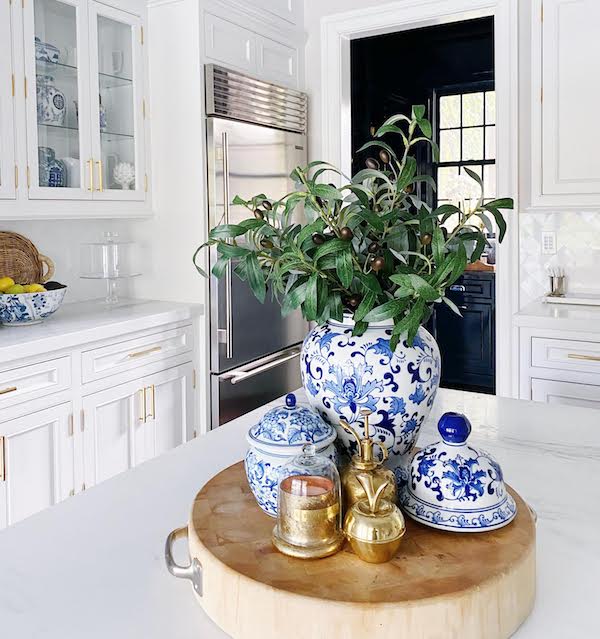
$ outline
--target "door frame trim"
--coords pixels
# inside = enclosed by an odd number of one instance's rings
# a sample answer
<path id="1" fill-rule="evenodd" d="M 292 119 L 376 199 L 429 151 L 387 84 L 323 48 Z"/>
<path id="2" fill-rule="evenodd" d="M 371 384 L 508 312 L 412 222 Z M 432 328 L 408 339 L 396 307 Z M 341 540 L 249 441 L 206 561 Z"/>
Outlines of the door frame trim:
<path id="1" fill-rule="evenodd" d="M 503 243 L 497 247 L 496 281 L 496 344 L 508 344 L 508 348 L 503 349 L 503 356 L 496 359 L 496 393 L 501 396 L 518 397 L 519 379 L 518 332 L 511 319 L 519 308 L 519 259 L 518 152 L 519 146 L 518 121 L 518 0 L 411 0 L 406 2 L 387 4 L 325 16 L 321 20 L 321 113 L 322 159 L 339 167 L 346 175 L 351 173 L 351 116 L 350 41 L 358 38 L 487 16 L 494 16 L 495 42 L 495 90 L 507 98 L 497 102 L 496 126 L 497 138 L 497 192 L 511 194 L 515 201 L 515 212 L 510 215 L 507 233 Z"/>

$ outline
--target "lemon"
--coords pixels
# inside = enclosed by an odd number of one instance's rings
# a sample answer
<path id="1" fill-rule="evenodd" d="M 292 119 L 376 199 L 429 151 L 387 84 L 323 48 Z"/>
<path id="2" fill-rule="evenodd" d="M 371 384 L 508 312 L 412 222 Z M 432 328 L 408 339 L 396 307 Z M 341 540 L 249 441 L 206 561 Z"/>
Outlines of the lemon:
<path id="1" fill-rule="evenodd" d="M 4 292 L 8 294 L 20 294 L 25 292 L 25 287 L 19 284 L 13 284 L 13 285 L 7 288 Z"/>
<path id="2" fill-rule="evenodd" d="M 3 277 L 1 278 L 0 279 L 0 292 L 4 292 L 5 291 L 10 287 L 14 285 L 15 285 L 15 283 L 13 279 L 9 277 Z"/>
<path id="3" fill-rule="evenodd" d="M 35 283 L 33 284 L 29 284 L 24 286 L 24 292 L 29 293 L 33 293 L 44 292 L 47 290 L 40 284 Z"/>

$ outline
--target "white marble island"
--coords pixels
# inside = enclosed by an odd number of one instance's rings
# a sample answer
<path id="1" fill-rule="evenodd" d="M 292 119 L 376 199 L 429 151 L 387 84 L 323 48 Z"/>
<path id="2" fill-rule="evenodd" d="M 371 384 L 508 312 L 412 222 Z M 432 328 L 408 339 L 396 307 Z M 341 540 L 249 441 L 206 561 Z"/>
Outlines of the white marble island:
<path id="1" fill-rule="evenodd" d="M 219 639 L 225 636 L 204 614 L 193 596 L 190 583 L 172 578 L 165 569 L 163 555 L 164 539 L 172 529 L 185 523 L 195 493 L 212 475 L 242 458 L 246 448 L 243 434 L 265 409 L 263 408 L 33 517 L 0 533 L 0 618 L 4 636 L 19 638 L 143 637 L 147 639 L 163 637 Z M 600 413 L 591 409 L 556 406 L 441 390 L 429 422 L 422 432 L 421 442 L 426 443 L 434 438 L 433 421 L 449 408 L 467 413 L 473 424 L 472 441 L 493 452 L 503 466 L 506 478 L 537 511 L 538 594 L 534 612 L 516 634 L 519 639 L 598 637 L 598 627 L 594 603 L 600 602 L 597 576 L 600 572 L 600 552 L 597 541 L 600 524 Z"/>

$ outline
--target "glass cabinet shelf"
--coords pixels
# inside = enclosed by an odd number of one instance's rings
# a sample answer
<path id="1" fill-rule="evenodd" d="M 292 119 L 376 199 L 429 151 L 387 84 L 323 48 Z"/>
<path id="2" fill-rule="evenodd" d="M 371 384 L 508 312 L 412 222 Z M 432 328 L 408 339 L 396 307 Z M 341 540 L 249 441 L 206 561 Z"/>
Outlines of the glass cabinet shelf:
<path id="1" fill-rule="evenodd" d="M 128 86 L 133 84 L 133 79 L 117 75 L 114 75 L 100 72 L 99 75 L 100 85 L 100 89 L 107 89 L 119 87 L 124 86 Z"/>

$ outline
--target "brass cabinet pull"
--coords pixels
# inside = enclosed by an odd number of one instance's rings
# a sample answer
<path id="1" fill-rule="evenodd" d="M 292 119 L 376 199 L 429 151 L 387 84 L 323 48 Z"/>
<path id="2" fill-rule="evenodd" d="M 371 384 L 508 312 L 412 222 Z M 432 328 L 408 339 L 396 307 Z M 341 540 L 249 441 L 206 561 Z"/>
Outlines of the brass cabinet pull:
<path id="1" fill-rule="evenodd" d="M 144 388 L 138 391 L 140 394 L 140 415 L 139 420 L 146 424 L 146 389 Z"/>
<path id="2" fill-rule="evenodd" d="M 0 390 L 0 395 L 8 394 L 17 390 L 17 388 L 16 386 L 12 386 Z"/>
<path id="3" fill-rule="evenodd" d="M 98 170 L 98 181 L 99 185 L 97 190 L 100 192 L 104 191 L 103 186 L 103 177 L 102 166 L 102 162 L 101 160 L 96 162 L 96 163 Z"/>
<path id="4" fill-rule="evenodd" d="M 6 481 L 6 472 L 5 451 L 5 437 L 0 435 L 0 481 Z"/>
<path id="5" fill-rule="evenodd" d="M 89 171 L 89 182 L 88 191 L 92 191 L 94 190 L 94 186 L 93 165 L 93 159 L 89 159 L 87 162 Z"/>
<path id="6" fill-rule="evenodd" d="M 569 359 L 573 359 L 591 361 L 600 362 L 600 356 L 587 355 L 583 354 L 569 353 L 568 356 Z"/>
<path id="7" fill-rule="evenodd" d="M 155 418 L 155 387 L 156 386 L 152 385 L 146 388 L 146 390 L 150 390 L 151 394 L 151 413 L 147 416 L 154 420 Z"/>
<path id="8" fill-rule="evenodd" d="M 126 358 L 135 358 L 150 354 L 156 352 L 158 352 L 162 350 L 162 346 L 156 346 L 140 351 L 129 353 Z"/>

